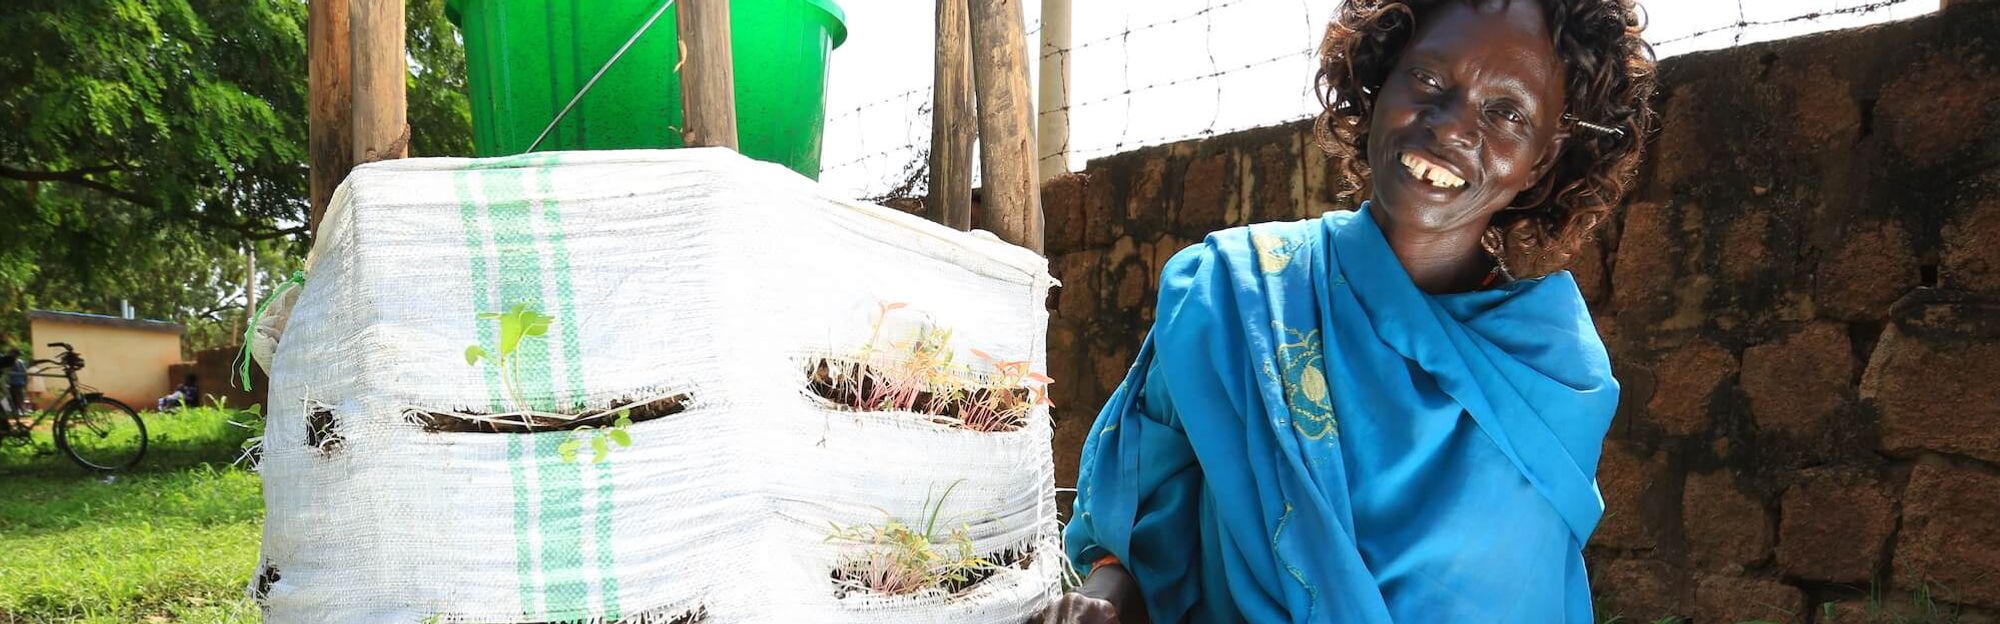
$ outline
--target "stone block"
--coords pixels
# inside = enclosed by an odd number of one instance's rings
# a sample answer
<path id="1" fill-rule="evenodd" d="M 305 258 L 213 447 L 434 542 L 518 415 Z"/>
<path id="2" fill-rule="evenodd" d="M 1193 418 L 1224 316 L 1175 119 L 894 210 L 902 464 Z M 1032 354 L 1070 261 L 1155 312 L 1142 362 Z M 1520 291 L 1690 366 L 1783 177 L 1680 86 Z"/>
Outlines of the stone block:
<path id="1" fill-rule="evenodd" d="M 1896 79 L 1883 87 L 1874 115 L 1876 128 L 1886 133 L 1897 152 L 1912 164 L 1920 167 L 1937 164 L 1982 140 L 1990 140 L 1996 109 L 1990 103 L 2000 99 L 2000 78 L 1989 63 L 1982 63 L 1963 53 L 1935 51 L 1896 74 Z"/>
<path id="2" fill-rule="evenodd" d="M 1612 270 L 1612 305 L 1620 314 L 1637 313 L 1650 319 L 1664 318 L 1670 310 L 1670 298 L 1675 289 L 1679 265 L 1673 243 L 1675 230 L 1667 205 L 1655 203 L 1634 203 L 1627 209 L 1619 242 L 1616 260 Z"/>
<path id="3" fill-rule="evenodd" d="M 1850 394 L 1856 367 L 1850 341 L 1843 326 L 1834 323 L 1819 322 L 1808 324 L 1799 331 L 1770 343 L 1747 348 L 1743 358 L 1741 384 L 1750 401 L 1758 427 L 1766 431 L 1778 431 L 1809 439 L 1823 430 L 1823 418 L 1842 403 Z"/>
<path id="4" fill-rule="evenodd" d="M 2000 292 L 2000 188 L 1981 188 L 1979 198 L 1968 201 L 1971 205 L 1946 225 L 1943 231 L 1943 250 L 1940 277 L 1942 285 L 1960 289 L 1987 292 Z"/>
<path id="5" fill-rule="evenodd" d="M 1084 248 L 1090 215 L 1086 212 L 1087 178 L 1080 174 L 1064 173 L 1044 181 L 1041 187 L 1041 205 L 1044 212 L 1046 254 L 1052 257 Z"/>
<path id="6" fill-rule="evenodd" d="M 1881 563 L 1889 537 L 1896 524 L 1894 498 L 1880 482 L 1866 476 L 1853 474 L 1813 473 L 1788 489 L 1782 498 L 1777 557 L 1779 568 L 1787 577 L 1834 583 L 1865 583 L 1872 579 Z"/>
<path id="7" fill-rule="evenodd" d="M 1772 553 L 1774 530 L 1763 502 L 1742 492 L 1728 471 L 1688 475 L 1683 493 L 1683 526 L 1691 561 L 1701 568 L 1733 573 L 1763 561 Z"/>
<path id="8" fill-rule="evenodd" d="M 2000 339 L 1952 327 L 1961 324 L 1990 323 L 2000 315 L 1991 304 L 1959 306 L 1927 306 L 1922 314 L 1939 320 L 1936 328 L 1890 326 L 1877 343 L 1861 386 L 1861 397 L 1874 403 L 1881 415 L 1881 443 L 1885 451 L 1904 455 L 1933 451 L 1959 454 L 2000 463 L 2000 381 Z M 1988 320 L 1968 318 L 1977 315 Z"/>
<path id="9" fill-rule="evenodd" d="M 1658 518 L 1648 517 L 1645 503 L 1654 487 L 1663 486 L 1668 475 L 1666 459 L 1662 453 L 1641 457 L 1639 449 L 1628 443 L 1616 440 L 1606 440 L 1598 468 L 1598 485 L 1606 506 L 1606 511 L 1591 539 L 1591 544 L 1620 549 L 1654 549 L 1662 531 Z"/>
<path id="10" fill-rule="evenodd" d="M 1669 353 L 1656 368 L 1657 387 L 1647 408 L 1654 421 L 1672 435 L 1693 435 L 1703 432 L 1709 424 L 1709 404 L 1718 387 L 1738 373 L 1738 361 L 1728 350 L 1707 340 L 1696 339 Z"/>
<path id="11" fill-rule="evenodd" d="M 1807 621 L 1806 598 L 1802 590 L 1775 580 L 1714 575 L 1702 575 L 1695 584 L 1695 623 L 1735 624 L 1744 622 L 1803 623 Z"/>
<path id="12" fill-rule="evenodd" d="M 1234 190 L 1237 174 L 1231 153 L 1224 151 L 1193 159 L 1188 165 L 1183 180 L 1176 231 L 1191 236 L 1198 236 L 1230 226 L 1228 216 L 1235 207 L 1236 196 Z"/>
<path id="13" fill-rule="evenodd" d="M 1856 226 L 1858 230 L 1850 232 L 1832 258 L 1822 263 L 1814 277 L 1814 299 L 1819 308 L 1830 316 L 1841 320 L 1878 322 L 1887 317 L 1889 306 L 1911 289 L 1920 285 L 1919 270 L 1909 235 L 1898 222 L 1888 221 L 1876 225 Z"/>
<path id="14" fill-rule="evenodd" d="M 1895 579 L 1899 586 L 1948 594 L 1939 599 L 2000 609 L 2000 477 L 1987 471 L 1926 462 L 1915 466 L 1904 494 L 1904 519 L 1896 546 Z"/>
<path id="15" fill-rule="evenodd" d="M 1685 573 L 1663 562 L 1649 559 L 1618 559 L 1597 567 L 1591 585 L 1595 595 L 1597 612 L 1627 621 L 1652 622 L 1664 617 L 1688 615 L 1687 582 Z"/>

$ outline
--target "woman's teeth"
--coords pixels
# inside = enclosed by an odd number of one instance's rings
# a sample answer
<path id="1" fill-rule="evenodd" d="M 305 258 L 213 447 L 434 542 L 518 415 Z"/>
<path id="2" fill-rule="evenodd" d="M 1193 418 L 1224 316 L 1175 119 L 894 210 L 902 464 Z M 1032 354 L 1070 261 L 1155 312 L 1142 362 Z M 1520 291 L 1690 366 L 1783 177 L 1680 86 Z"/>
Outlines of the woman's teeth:
<path id="1" fill-rule="evenodd" d="M 1450 173 L 1443 168 L 1413 154 L 1405 153 L 1400 156 L 1401 162 L 1416 179 L 1424 180 L 1435 187 L 1449 189 L 1462 187 L 1465 183 L 1462 179 Z"/>

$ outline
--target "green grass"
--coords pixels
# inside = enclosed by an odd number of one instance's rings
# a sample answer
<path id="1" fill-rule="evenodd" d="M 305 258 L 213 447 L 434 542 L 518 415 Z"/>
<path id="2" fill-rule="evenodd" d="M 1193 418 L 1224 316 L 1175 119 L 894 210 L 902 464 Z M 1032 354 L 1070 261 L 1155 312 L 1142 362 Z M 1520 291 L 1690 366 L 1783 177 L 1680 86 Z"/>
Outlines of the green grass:
<path id="1" fill-rule="evenodd" d="M 242 595 L 256 561 L 262 518 L 260 481 L 254 473 L 233 465 L 253 430 L 231 422 L 255 424 L 255 416 L 222 409 L 200 409 L 168 414 L 145 413 L 152 446 L 138 468 L 109 479 L 86 472 L 55 452 L 44 431 L 30 444 L 0 444 L 0 556 L 0 624 L 205 622 L 257 622 L 259 613 Z"/>

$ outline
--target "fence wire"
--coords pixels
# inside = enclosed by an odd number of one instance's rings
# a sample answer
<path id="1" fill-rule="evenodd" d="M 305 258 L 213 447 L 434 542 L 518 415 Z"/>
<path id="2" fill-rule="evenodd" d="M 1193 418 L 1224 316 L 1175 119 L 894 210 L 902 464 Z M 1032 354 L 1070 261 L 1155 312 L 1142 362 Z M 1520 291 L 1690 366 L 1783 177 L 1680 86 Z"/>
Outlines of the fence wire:
<path id="1" fill-rule="evenodd" d="M 1071 75 L 1069 104 L 1056 110 L 1068 113 L 1070 132 L 1064 151 L 1040 154 L 1043 162 L 1067 154 L 1066 169 L 1080 169 L 1088 160 L 1134 149 L 1296 121 L 1318 111 L 1311 86 L 1320 34 L 1340 0 L 1165 0 L 1157 2 L 1078 0 L 1072 5 L 1072 44 L 1065 50 L 1045 50 L 1039 43 L 1038 2 L 1027 3 L 1026 45 L 1033 51 L 1029 72 L 1038 74 L 1043 59 L 1067 65 Z M 867 68 L 871 84 L 896 85 L 836 103 L 828 109 L 822 180 L 856 195 L 884 201 L 925 195 L 931 121 L 932 0 L 904 0 L 892 8 L 907 24 L 886 61 Z M 1661 57 L 1919 15 L 1937 9 L 1937 0 L 1641 0 L 1649 22 L 1647 37 Z"/>

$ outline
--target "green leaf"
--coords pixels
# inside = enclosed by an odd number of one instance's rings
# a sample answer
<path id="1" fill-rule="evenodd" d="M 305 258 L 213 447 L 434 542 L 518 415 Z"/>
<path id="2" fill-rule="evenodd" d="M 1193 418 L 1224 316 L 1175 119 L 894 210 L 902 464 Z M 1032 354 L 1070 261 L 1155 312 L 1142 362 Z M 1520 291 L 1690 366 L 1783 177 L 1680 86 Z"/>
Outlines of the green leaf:
<path id="1" fill-rule="evenodd" d="M 557 450 L 560 457 L 564 463 L 576 463 L 577 458 L 577 454 L 581 447 L 582 441 L 575 439 L 571 439 L 560 444 Z"/>
<path id="2" fill-rule="evenodd" d="M 600 463 L 607 457 L 609 450 L 608 444 L 603 436 L 592 436 L 591 442 L 594 453 L 592 460 L 593 464 Z"/>
<path id="3" fill-rule="evenodd" d="M 634 424 L 631 419 L 629 410 L 619 410 L 618 417 L 614 422 L 614 427 L 621 430 Z"/>
<path id="4" fill-rule="evenodd" d="M 629 447 L 631 444 L 631 436 L 626 430 L 619 428 L 608 431 L 609 438 L 620 447 Z"/>
<path id="5" fill-rule="evenodd" d="M 465 351 L 465 357 L 467 366 L 476 365 L 478 361 L 487 355 L 483 347 L 476 345 L 471 345 Z"/>

